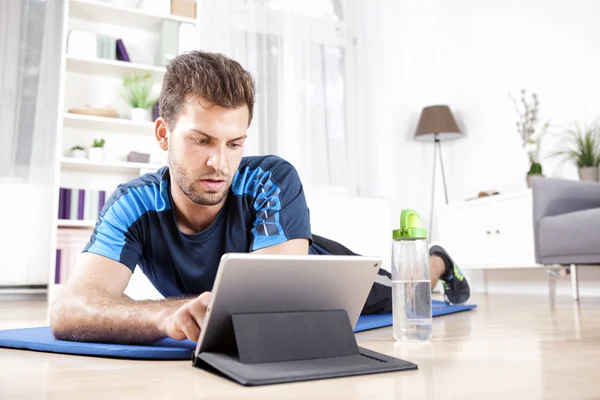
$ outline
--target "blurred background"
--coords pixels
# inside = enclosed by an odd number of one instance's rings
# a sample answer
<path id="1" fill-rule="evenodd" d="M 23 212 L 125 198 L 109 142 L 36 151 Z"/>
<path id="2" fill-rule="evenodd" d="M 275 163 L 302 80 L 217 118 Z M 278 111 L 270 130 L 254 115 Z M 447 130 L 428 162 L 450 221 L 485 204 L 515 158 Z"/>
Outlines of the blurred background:
<path id="1" fill-rule="evenodd" d="M 600 54 L 595 50 L 600 4 L 592 0 L 507 0 L 502 2 L 423 0 L 0 0 L 0 291 L 6 295 L 27 293 L 51 296 L 66 281 L 104 203 L 116 185 L 164 165 L 166 158 L 153 139 L 153 122 L 158 116 L 157 98 L 169 59 L 193 48 L 223 53 L 240 62 L 254 77 L 257 87 L 255 116 L 249 134 L 245 155 L 277 154 L 291 162 L 301 174 L 311 212 L 313 233 L 327 235 L 360 253 L 384 256 L 388 268 L 391 230 L 397 227 L 401 209 L 412 208 L 420 213 L 432 241 L 445 244 L 467 270 L 477 292 L 546 293 L 547 275 L 534 260 L 530 179 L 549 177 L 573 180 L 598 180 L 598 100 Z M 598 295 L 599 272 L 582 269 L 582 293 Z M 568 286 L 559 286 L 559 293 L 568 293 Z"/>

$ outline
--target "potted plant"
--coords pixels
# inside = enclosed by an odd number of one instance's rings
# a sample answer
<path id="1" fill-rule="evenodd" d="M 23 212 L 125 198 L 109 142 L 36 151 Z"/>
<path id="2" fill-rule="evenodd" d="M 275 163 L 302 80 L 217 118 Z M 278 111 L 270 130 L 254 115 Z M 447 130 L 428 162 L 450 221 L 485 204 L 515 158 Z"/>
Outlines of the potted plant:
<path id="1" fill-rule="evenodd" d="M 92 161 L 100 161 L 104 160 L 104 150 L 105 140 L 103 139 L 94 139 L 92 146 L 88 150 L 88 158 Z"/>
<path id="2" fill-rule="evenodd" d="M 596 123 L 583 126 L 575 122 L 570 128 L 565 128 L 560 132 L 560 136 L 563 140 L 561 149 L 552 154 L 555 156 L 562 157 L 562 163 L 569 162 L 578 167 L 579 178 L 583 181 L 598 181 L 599 177 L 599 171 L 598 166 L 600 163 L 600 126 Z"/>
<path id="3" fill-rule="evenodd" d="M 152 91 L 153 85 L 150 73 L 142 75 L 136 73 L 132 73 L 124 76 L 122 87 L 122 96 L 129 106 L 132 107 L 131 114 L 131 119 L 135 121 L 146 122 L 151 122 L 151 109 L 158 99 L 152 96 Z"/>
<path id="4" fill-rule="evenodd" d="M 84 159 L 86 158 L 86 154 L 84 148 L 80 146 L 76 145 L 78 146 L 73 146 L 70 150 L 70 156 L 73 158 L 80 159 Z"/>
<path id="5" fill-rule="evenodd" d="M 525 89 L 521 89 L 521 94 L 520 103 L 512 96 L 510 96 L 513 101 L 518 117 L 516 124 L 517 130 L 522 140 L 523 147 L 527 153 L 530 166 L 526 176 L 527 185 L 531 188 L 531 180 L 536 177 L 543 177 L 543 169 L 540 160 L 540 148 L 542 140 L 548 129 L 550 122 L 548 121 L 539 127 L 538 126 L 539 99 L 535 93 L 531 93 L 531 100 L 527 100 L 527 93 Z"/>

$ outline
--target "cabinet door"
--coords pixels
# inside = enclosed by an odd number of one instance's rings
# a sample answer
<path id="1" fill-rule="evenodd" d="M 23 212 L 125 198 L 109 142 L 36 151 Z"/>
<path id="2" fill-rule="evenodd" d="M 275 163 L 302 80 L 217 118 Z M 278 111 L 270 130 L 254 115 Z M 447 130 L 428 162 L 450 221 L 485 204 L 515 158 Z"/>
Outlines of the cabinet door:
<path id="1" fill-rule="evenodd" d="M 488 204 L 479 204 L 475 203 L 462 207 L 449 207 L 441 210 L 438 217 L 439 243 L 447 249 L 457 263 L 462 267 L 470 267 L 477 268 L 490 263 L 491 243 L 491 234 L 490 230 L 493 224 L 493 219 L 489 209 Z"/>
<path id="2" fill-rule="evenodd" d="M 533 227 L 532 204 L 532 199 L 530 195 L 501 201 L 496 204 L 493 215 L 494 220 L 491 226 L 491 245 L 493 249 L 494 259 L 494 264 L 519 267 L 535 266 Z"/>

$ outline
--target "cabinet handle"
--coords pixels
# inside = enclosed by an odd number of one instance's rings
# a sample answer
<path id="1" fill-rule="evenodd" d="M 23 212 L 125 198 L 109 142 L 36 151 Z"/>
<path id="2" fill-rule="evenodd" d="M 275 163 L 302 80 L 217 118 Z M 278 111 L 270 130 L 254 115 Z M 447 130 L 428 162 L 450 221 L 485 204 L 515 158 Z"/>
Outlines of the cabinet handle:
<path id="1" fill-rule="evenodd" d="M 489 235 L 491 235 L 491 231 L 489 230 L 488 230 L 485 232 Z"/>
<path id="2" fill-rule="evenodd" d="M 496 234 L 500 234 L 500 230 L 496 230 Z"/>

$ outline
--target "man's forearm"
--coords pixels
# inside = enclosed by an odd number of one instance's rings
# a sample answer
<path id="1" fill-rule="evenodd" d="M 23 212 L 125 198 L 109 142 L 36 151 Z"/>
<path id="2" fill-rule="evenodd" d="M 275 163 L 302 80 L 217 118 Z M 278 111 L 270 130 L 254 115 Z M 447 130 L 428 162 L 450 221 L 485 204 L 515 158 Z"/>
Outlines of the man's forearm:
<path id="1" fill-rule="evenodd" d="M 118 343 L 142 343 L 157 340 L 166 336 L 163 325 L 166 319 L 180 307 L 187 303 L 191 299 L 174 299 L 139 301 L 133 300 L 125 295 L 115 297 L 101 291 L 89 292 L 83 293 L 75 292 L 63 293 L 54 305 L 51 315 L 51 327 L 56 338 L 64 340 Z"/>

